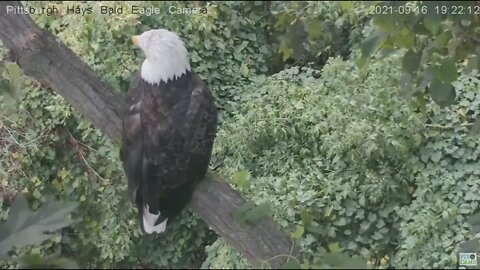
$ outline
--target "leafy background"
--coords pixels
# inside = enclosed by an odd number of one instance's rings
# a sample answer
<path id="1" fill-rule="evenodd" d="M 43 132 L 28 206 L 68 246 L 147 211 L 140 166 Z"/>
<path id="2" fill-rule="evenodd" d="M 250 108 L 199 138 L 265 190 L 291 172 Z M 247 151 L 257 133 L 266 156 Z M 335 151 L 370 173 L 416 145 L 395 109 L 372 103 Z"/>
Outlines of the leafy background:
<path id="1" fill-rule="evenodd" d="M 130 36 L 152 28 L 165 28 L 178 32 L 185 40 L 195 71 L 207 81 L 220 110 L 220 126 L 210 167 L 255 203 L 268 206 L 272 215 L 300 246 L 303 258 L 302 268 L 333 266 L 369 266 L 377 268 L 433 267 L 451 268 L 456 266 L 461 243 L 474 238 L 467 219 L 478 211 L 480 181 L 478 123 L 480 98 L 477 54 L 480 16 L 421 13 L 430 3 L 401 1 L 285 2 L 146 2 L 141 5 L 167 10 L 170 5 L 181 7 L 206 6 L 209 13 L 197 15 L 172 15 L 165 12 L 158 16 L 131 14 L 131 7 L 139 2 L 27 2 L 36 7 L 56 7 L 60 12 L 52 16 L 32 15 L 37 24 L 54 34 L 118 91 L 124 93 L 143 56 L 130 45 Z M 25 76 L 6 57 L 6 50 L 1 47 L 2 65 L 0 71 L 0 190 L 2 194 L 0 216 L 8 224 L 17 215 L 12 206 L 23 193 L 23 215 L 36 213 L 56 201 L 74 201 L 79 207 L 70 209 L 72 221 L 63 223 L 48 239 L 39 243 L 18 243 L 1 263 L 2 268 L 19 268 L 23 262 L 36 263 L 41 259 L 59 255 L 74 260 L 80 267 L 107 268 L 179 268 L 250 268 L 245 258 L 216 235 L 194 212 L 187 208 L 167 235 L 141 235 L 133 207 L 126 198 L 126 183 L 118 156 L 119 149 L 52 90 Z M 376 7 L 410 7 L 416 15 L 373 14 Z M 94 13 L 83 16 L 65 13 L 66 6 L 93 7 Z M 101 5 L 124 8 L 123 14 L 103 15 L 97 12 Z M 452 7 L 452 3 L 437 1 L 439 6 Z M 1 229 L 0 239 L 11 234 Z M 474 2 L 461 2 L 466 7 Z"/>

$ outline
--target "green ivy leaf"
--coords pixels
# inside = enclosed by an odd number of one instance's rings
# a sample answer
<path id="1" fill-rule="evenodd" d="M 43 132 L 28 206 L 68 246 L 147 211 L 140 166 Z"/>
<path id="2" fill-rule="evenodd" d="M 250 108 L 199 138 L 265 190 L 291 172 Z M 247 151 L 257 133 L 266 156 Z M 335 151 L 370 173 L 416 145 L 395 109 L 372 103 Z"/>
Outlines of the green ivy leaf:
<path id="1" fill-rule="evenodd" d="M 441 18 L 438 16 L 426 16 L 422 19 L 424 20 L 423 23 L 424 27 L 430 31 L 433 35 L 437 35 L 438 32 L 440 28 L 440 24 Z M 434 13 L 436 12 L 431 12 Z"/>
<path id="2" fill-rule="evenodd" d="M 449 31 L 447 31 L 437 36 L 433 42 L 434 47 L 438 50 L 441 51 L 446 49 L 448 44 L 453 36 L 451 32 Z"/>
<path id="3" fill-rule="evenodd" d="M 248 188 L 250 184 L 249 177 L 250 179 L 250 175 L 248 171 L 243 170 L 238 172 L 233 176 L 232 181 L 235 184 L 239 187 L 244 188 Z"/>
<path id="4" fill-rule="evenodd" d="M 245 77 L 247 77 L 249 73 L 249 68 L 248 70 L 247 64 L 246 66 L 243 62 L 242 65 L 241 65 L 239 70 L 241 74 Z"/>
<path id="5" fill-rule="evenodd" d="M 349 11 L 353 6 L 351 2 L 352 1 L 341 1 L 340 4 L 341 8 L 345 11 Z"/>
<path id="6" fill-rule="evenodd" d="M 297 225 L 296 224 L 296 229 L 295 231 L 290 233 L 290 235 L 293 239 L 297 239 L 301 238 L 304 233 L 304 231 L 305 231 L 303 226 Z"/>
<path id="7" fill-rule="evenodd" d="M 405 28 L 402 29 L 401 34 L 389 37 L 394 41 L 394 42 L 396 45 L 404 48 L 413 48 L 415 43 L 415 37 L 414 33 L 413 33 L 405 27 Z"/>
<path id="8" fill-rule="evenodd" d="M 321 227 L 317 225 L 312 224 L 312 225 L 307 228 L 306 228 L 308 232 L 316 234 L 321 234 L 325 232 L 325 231 L 326 230 Z"/>
<path id="9" fill-rule="evenodd" d="M 8 62 L 10 63 L 6 63 L 5 66 L 9 74 L 10 80 L 11 83 L 14 91 L 18 91 L 21 88 L 23 80 L 22 79 L 22 75 L 23 73 L 19 66 L 16 63 L 12 62 Z"/>
<path id="10" fill-rule="evenodd" d="M 434 78 L 431 83 L 429 88 L 429 92 L 432 97 L 432 98 L 438 105 L 443 106 L 448 106 L 452 104 L 455 100 L 456 96 L 454 87 L 451 84 L 447 83 L 443 83 L 437 79 L 435 78 Z"/>
<path id="11" fill-rule="evenodd" d="M 420 63 L 422 53 L 420 51 L 416 53 L 412 50 L 408 50 L 403 57 L 402 62 L 403 69 L 407 72 L 411 74 L 418 70 Z"/>
<path id="12" fill-rule="evenodd" d="M 69 175 L 69 171 L 65 170 L 65 168 L 63 168 L 59 171 L 58 171 L 57 175 L 62 179 L 66 179 Z"/>
<path id="13" fill-rule="evenodd" d="M 285 45 L 279 47 L 279 51 L 282 55 L 283 59 L 283 61 L 285 61 L 290 58 L 293 54 L 294 51 L 293 48 L 288 47 Z"/>
<path id="14" fill-rule="evenodd" d="M 444 83 L 449 83 L 454 81 L 458 78 L 457 69 L 455 62 L 451 59 L 449 58 L 445 58 L 439 62 L 434 64 L 431 66 L 431 70 L 435 78 Z"/>
<path id="15" fill-rule="evenodd" d="M 333 253 L 337 253 L 342 252 L 343 249 L 340 246 L 338 242 L 334 242 L 336 243 L 332 243 L 328 245 L 328 249 Z"/>
<path id="16" fill-rule="evenodd" d="M 442 156 L 442 152 L 441 151 L 437 151 L 433 153 L 431 157 L 431 159 L 434 163 L 438 163 L 440 160 Z"/>
<path id="17" fill-rule="evenodd" d="M 358 59 L 356 59 L 355 63 L 357 67 L 357 68 L 362 69 L 363 69 L 367 66 L 368 60 L 369 58 L 365 56 L 360 56 L 362 57 L 358 57 Z"/>
<path id="18" fill-rule="evenodd" d="M 255 33 L 251 33 L 247 35 L 247 36 L 250 41 L 255 41 L 253 42 L 257 41 L 256 34 Z"/>
<path id="19" fill-rule="evenodd" d="M 308 22 L 307 31 L 309 35 L 309 38 L 312 40 L 317 38 L 320 37 L 320 36 L 322 32 L 322 25 L 321 21 L 316 19 L 313 19 Z"/>
<path id="20" fill-rule="evenodd" d="M 313 220 L 313 215 L 308 211 L 306 209 L 302 209 L 300 214 L 303 226 L 303 227 L 308 228 Z"/>

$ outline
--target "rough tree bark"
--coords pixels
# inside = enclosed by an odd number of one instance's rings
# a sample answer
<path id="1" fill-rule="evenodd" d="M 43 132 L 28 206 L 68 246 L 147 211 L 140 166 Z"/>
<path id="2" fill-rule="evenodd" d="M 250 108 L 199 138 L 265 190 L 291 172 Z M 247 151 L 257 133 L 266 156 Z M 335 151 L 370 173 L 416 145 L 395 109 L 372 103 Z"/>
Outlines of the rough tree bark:
<path id="1" fill-rule="evenodd" d="M 9 6 L 15 9 L 22 6 L 18 1 L 0 2 L 0 38 L 10 51 L 18 65 L 22 68 L 26 75 L 33 77 L 44 85 L 54 90 L 79 111 L 94 125 L 115 142 L 119 142 L 121 135 L 121 118 L 124 106 L 120 94 L 111 87 L 100 80 L 89 66 L 82 61 L 67 47 L 50 33 L 38 27 L 28 15 L 16 14 L 7 10 Z M 260 267 L 266 259 L 273 269 L 280 267 L 285 260 L 287 254 L 297 255 L 297 249 L 292 253 L 292 246 L 288 237 L 271 218 L 265 218 L 252 224 L 242 226 L 234 220 L 234 215 L 240 206 L 247 201 L 223 180 L 215 176 L 210 176 L 201 183 L 194 194 L 192 205 L 204 221 L 231 245 L 238 249 L 249 261 L 255 267 Z"/>

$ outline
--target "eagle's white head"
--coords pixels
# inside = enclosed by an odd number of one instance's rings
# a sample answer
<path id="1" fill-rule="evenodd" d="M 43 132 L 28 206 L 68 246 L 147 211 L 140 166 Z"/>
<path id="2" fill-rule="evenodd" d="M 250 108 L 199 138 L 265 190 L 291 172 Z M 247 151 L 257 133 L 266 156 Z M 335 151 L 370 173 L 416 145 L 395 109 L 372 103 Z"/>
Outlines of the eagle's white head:
<path id="1" fill-rule="evenodd" d="M 176 33 L 163 29 L 155 29 L 144 32 L 140 35 L 132 37 L 132 42 L 140 47 L 146 57 L 141 67 L 141 77 L 150 84 L 159 84 L 161 81 L 168 82 L 168 80 L 177 78 L 181 76 L 191 69 L 189 62 L 188 53 L 183 42 Z"/>

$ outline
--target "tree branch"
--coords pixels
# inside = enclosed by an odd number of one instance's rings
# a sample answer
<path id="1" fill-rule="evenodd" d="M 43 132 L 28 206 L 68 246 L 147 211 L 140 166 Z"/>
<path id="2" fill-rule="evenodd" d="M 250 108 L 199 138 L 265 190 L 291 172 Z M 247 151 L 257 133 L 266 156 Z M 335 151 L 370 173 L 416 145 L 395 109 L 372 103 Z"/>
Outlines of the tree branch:
<path id="1" fill-rule="evenodd" d="M 18 14 L 13 14 L 7 10 L 8 6 L 15 8 L 23 6 L 17 1 L 6 1 L 0 3 L 0 38 L 12 54 L 14 59 L 23 70 L 25 74 L 34 78 L 46 86 L 54 90 L 112 140 L 118 143 L 121 138 L 121 117 L 123 113 L 124 104 L 121 96 L 110 86 L 100 80 L 91 68 L 82 61 L 67 47 L 50 33 L 38 27 L 28 15 Z M 291 254 L 291 243 L 287 236 L 271 218 L 265 218 L 242 227 L 234 218 L 234 214 L 246 201 L 238 192 L 234 190 L 222 179 L 212 176 L 206 178 L 198 187 L 195 192 L 191 204 L 205 222 L 221 236 L 225 241 L 239 250 L 249 261 L 255 267 L 260 267 L 263 261 L 269 260 L 269 264 L 274 268 L 279 268 L 285 260 L 285 256 L 277 256 Z M 298 253 L 295 248 L 294 256 Z"/>

